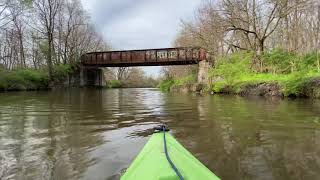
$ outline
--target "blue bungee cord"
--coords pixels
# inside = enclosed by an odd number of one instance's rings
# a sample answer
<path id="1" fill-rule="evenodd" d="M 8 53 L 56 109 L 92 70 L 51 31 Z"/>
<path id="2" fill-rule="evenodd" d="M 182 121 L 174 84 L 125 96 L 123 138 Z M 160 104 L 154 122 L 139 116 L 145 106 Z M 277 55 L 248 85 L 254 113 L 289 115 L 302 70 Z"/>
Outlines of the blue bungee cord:
<path id="1" fill-rule="evenodd" d="M 156 128 L 156 130 L 163 131 L 164 149 L 167 161 L 169 162 L 172 168 L 176 174 L 180 179 L 180 180 L 184 180 L 184 178 L 181 173 L 180 173 L 178 169 L 170 158 L 167 148 L 167 145 L 165 132 L 169 130 L 165 125 L 161 125 L 163 126 L 160 126 L 160 128 Z"/>

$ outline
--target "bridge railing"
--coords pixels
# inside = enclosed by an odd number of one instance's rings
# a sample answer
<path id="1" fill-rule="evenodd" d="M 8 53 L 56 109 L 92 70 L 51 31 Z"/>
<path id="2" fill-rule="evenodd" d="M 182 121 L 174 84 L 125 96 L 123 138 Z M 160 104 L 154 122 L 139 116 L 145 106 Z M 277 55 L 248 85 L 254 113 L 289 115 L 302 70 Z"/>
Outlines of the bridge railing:
<path id="1" fill-rule="evenodd" d="M 85 54 L 81 57 L 81 64 L 88 66 L 130 66 L 167 65 L 191 64 L 195 64 L 202 60 L 206 60 L 206 53 L 204 49 L 198 48 L 190 48 L 181 47 L 177 48 L 153 49 L 132 50 L 116 51 L 97 52 L 93 52 Z"/>

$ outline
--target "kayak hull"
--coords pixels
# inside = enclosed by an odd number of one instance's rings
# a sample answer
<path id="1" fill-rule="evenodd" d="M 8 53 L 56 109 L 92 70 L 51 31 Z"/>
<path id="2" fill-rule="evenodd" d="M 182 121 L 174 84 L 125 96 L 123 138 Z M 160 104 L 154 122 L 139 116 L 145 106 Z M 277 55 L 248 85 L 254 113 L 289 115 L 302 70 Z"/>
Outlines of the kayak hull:
<path id="1" fill-rule="evenodd" d="M 168 161 L 165 154 L 164 147 L 163 132 L 159 132 L 153 134 L 147 143 L 139 154 L 121 178 L 121 180 L 151 180 L 155 179 L 164 180 L 179 180 L 179 178 L 174 171 Z M 166 132 L 166 138 L 168 153 L 171 159 L 182 175 L 185 179 L 218 180 L 219 178 L 206 167 L 198 160 L 177 141 L 170 134 Z"/>

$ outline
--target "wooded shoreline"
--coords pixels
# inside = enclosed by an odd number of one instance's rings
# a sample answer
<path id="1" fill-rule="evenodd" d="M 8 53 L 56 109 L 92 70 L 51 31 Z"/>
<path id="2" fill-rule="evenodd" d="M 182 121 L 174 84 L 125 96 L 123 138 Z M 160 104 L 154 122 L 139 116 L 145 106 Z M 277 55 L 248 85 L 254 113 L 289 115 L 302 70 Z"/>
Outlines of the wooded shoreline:
<path id="1" fill-rule="evenodd" d="M 301 97 L 320 98 L 320 73 L 317 69 L 316 65 L 318 60 L 316 52 L 304 55 L 300 55 L 280 50 L 276 50 L 266 53 L 263 57 L 266 63 L 275 68 L 282 68 L 273 62 L 282 61 L 283 65 L 289 61 L 295 61 L 297 69 L 293 71 L 289 70 L 285 72 L 262 72 L 252 71 L 251 64 L 254 54 L 245 52 L 235 53 L 232 55 L 227 57 L 223 57 L 216 62 L 215 66 L 210 68 L 207 75 L 208 82 L 203 84 L 199 85 L 196 78 L 196 72 L 190 75 L 181 78 L 171 77 L 161 82 L 160 87 L 163 91 L 180 92 L 207 92 L 213 94 L 217 94 L 221 93 L 226 94 L 236 94 L 244 96 L 250 95 L 267 96 L 290 97 Z M 196 70 L 198 67 L 190 67 Z"/>
<path id="2" fill-rule="evenodd" d="M 184 21 L 181 29 L 175 41 L 175 46 L 198 46 L 207 50 L 209 58 L 207 60 L 211 65 L 208 76 L 209 82 L 204 84 L 205 88 L 202 91 L 213 93 L 223 93 L 244 95 L 255 94 L 253 95 L 291 97 L 315 97 L 319 98 L 320 60 L 320 2 L 316 0 L 304 1 L 300 0 L 292 1 L 286 0 L 282 1 L 278 0 L 272 1 L 263 0 L 259 1 L 253 0 L 230 0 L 226 1 L 220 0 L 214 1 L 207 1 L 202 4 L 194 15 L 196 20 L 190 21 Z M 194 78 L 199 67 L 194 66 L 186 66 L 184 67 L 168 67 L 163 71 L 165 79 L 160 86 L 164 91 L 177 91 L 182 88 L 185 91 L 200 88 L 194 88 L 197 83 Z"/>

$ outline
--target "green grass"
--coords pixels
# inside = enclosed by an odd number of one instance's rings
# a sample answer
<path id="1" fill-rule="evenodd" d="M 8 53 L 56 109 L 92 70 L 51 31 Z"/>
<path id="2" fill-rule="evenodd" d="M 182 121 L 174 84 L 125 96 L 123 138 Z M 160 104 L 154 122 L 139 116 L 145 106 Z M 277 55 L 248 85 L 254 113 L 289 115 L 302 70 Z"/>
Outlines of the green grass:
<path id="1" fill-rule="evenodd" d="M 277 83 L 280 85 L 285 96 L 294 95 L 299 96 L 299 95 L 306 84 L 312 79 L 316 78 L 320 78 L 320 73 L 303 73 L 281 74 L 266 74 L 260 73 L 262 74 L 249 73 L 251 74 L 242 74 L 238 76 L 233 76 L 235 77 L 232 81 L 222 80 L 217 82 L 212 86 L 212 90 L 217 93 L 221 92 L 227 87 L 231 88 L 235 93 L 239 93 L 241 91 L 248 85 L 253 85 L 263 83 Z"/>
<path id="2" fill-rule="evenodd" d="M 314 53 L 303 55 L 297 55 L 280 50 L 276 50 L 273 52 L 267 53 L 263 56 L 265 64 L 265 72 L 261 73 L 256 72 L 251 69 L 251 61 L 254 56 L 250 53 L 236 53 L 229 57 L 225 57 L 219 60 L 217 66 L 211 69 L 209 73 L 212 79 L 219 78 L 223 79 L 214 83 L 211 89 L 216 93 L 223 92 L 225 88 L 235 93 L 239 93 L 241 91 L 248 85 L 253 85 L 263 83 L 278 83 L 281 87 L 283 93 L 286 96 L 294 95 L 299 96 L 302 90 L 307 86 L 311 79 L 320 78 L 320 73 L 318 70 L 316 57 Z"/>

